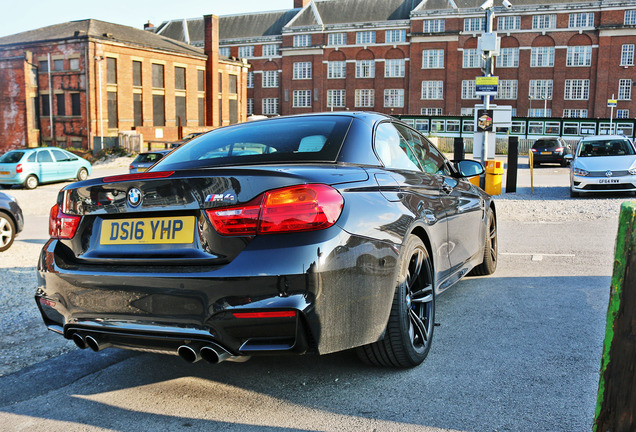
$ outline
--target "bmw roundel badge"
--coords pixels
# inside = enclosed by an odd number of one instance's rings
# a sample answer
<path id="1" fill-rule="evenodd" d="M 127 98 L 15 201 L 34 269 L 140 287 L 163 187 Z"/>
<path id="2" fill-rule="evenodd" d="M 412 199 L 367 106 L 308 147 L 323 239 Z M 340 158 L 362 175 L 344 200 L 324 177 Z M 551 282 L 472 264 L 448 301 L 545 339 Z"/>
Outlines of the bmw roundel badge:
<path id="1" fill-rule="evenodd" d="M 131 207 L 137 207 L 141 204 L 142 200 L 142 196 L 141 191 L 137 188 L 134 187 L 128 190 L 128 202 Z"/>

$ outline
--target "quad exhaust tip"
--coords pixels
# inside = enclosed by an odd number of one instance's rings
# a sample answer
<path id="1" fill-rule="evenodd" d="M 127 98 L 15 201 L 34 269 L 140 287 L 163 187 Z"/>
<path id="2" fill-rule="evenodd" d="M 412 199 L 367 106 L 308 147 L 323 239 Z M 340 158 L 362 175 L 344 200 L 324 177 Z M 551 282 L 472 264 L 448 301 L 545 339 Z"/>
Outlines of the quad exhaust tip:
<path id="1" fill-rule="evenodd" d="M 95 352 L 98 352 L 102 350 L 111 346 L 111 344 L 103 338 L 98 336 L 87 335 L 84 339 L 86 344 L 89 348 Z"/>
<path id="2" fill-rule="evenodd" d="M 213 364 L 217 364 L 227 360 L 231 360 L 236 358 L 224 349 L 218 346 L 210 345 L 191 344 L 189 345 L 181 345 L 177 350 L 178 355 L 184 360 L 190 363 L 194 363 L 202 359 Z"/>
<path id="3" fill-rule="evenodd" d="M 85 340 L 80 333 L 75 333 L 72 335 L 72 339 L 76 346 L 81 349 L 85 349 L 89 347 L 88 346 Z"/>

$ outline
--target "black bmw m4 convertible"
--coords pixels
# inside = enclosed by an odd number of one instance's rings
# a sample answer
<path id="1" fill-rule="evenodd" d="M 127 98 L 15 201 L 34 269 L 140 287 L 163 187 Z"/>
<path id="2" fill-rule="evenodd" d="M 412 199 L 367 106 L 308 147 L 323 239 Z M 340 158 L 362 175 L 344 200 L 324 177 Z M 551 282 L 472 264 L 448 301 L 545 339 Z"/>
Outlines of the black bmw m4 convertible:
<path id="1" fill-rule="evenodd" d="M 427 139 L 403 123 L 378 113 L 344 112 L 281 117 L 221 128 L 200 136 L 174 150 L 146 172 L 79 181 L 63 188 L 50 214 L 50 239 L 43 247 L 39 261 L 36 300 L 47 328 L 94 352 L 111 347 L 176 354 L 189 362 L 243 360 L 255 355 L 327 353 L 356 348 L 361 359 L 371 364 L 393 367 L 416 367 L 429 353 L 434 329 L 436 296 L 468 274 L 491 275 L 497 264 L 497 236 L 495 207 L 491 197 L 465 179 L 484 172 L 480 163 L 468 160 L 450 162 Z"/>

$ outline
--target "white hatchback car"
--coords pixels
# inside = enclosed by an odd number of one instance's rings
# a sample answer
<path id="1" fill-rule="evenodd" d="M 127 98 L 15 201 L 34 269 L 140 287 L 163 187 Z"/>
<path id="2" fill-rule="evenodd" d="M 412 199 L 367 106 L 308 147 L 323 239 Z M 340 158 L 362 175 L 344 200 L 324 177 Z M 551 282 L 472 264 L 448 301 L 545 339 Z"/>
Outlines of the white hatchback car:
<path id="1" fill-rule="evenodd" d="M 625 136 L 614 135 L 586 136 L 579 141 L 571 166 L 570 179 L 570 193 L 573 198 L 583 193 L 606 192 L 636 192 L 636 149 L 633 142 Z"/>

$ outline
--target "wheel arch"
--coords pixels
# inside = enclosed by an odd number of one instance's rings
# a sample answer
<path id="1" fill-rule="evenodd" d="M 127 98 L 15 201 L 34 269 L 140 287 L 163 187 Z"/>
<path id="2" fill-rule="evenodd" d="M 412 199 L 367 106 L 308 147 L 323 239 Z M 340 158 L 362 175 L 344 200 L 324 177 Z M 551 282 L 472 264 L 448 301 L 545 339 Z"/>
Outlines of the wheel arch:
<path id="1" fill-rule="evenodd" d="M 429 236 L 425 229 L 421 226 L 417 226 L 409 233 L 416 236 L 420 238 L 420 239 L 424 244 L 426 248 L 433 267 L 433 278 L 435 279 L 435 260 L 431 243 Z M 437 282 L 434 279 L 433 283 Z"/>

